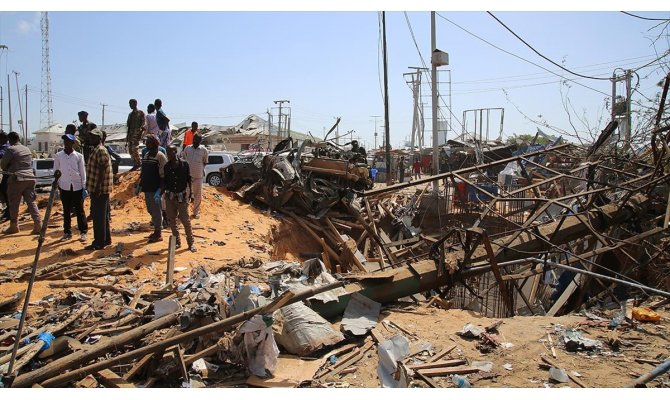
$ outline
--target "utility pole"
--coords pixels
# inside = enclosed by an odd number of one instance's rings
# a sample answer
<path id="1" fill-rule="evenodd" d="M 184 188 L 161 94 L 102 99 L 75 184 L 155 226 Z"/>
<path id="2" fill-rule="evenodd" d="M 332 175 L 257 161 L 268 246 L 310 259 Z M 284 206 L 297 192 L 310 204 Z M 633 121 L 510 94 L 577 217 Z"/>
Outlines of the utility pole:
<path id="1" fill-rule="evenodd" d="M 278 127 L 278 135 L 280 141 L 281 139 L 281 131 L 282 111 L 282 104 L 285 103 L 290 103 L 290 101 L 288 100 L 275 100 L 274 102 L 275 104 L 279 104 Z"/>
<path id="2" fill-rule="evenodd" d="M 102 109 L 102 121 L 100 129 L 103 129 L 104 125 L 105 115 L 105 108 L 107 105 L 108 104 L 101 103 Z"/>
<path id="3" fill-rule="evenodd" d="M 4 91 L 2 86 L 0 86 L 0 128 L 1 130 L 4 126 L 4 99 L 3 94 L 4 96 Z M 2 50 L 8 50 L 7 46 L 3 44 L 0 44 L 0 59 L 1 61 Z M 9 86 L 7 86 L 8 91 L 9 93 Z M 10 119 L 11 121 L 11 116 Z"/>
<path id="4" fill-rule="evenodd" d="M 8 104 L 9 128 L 9 132 L 13 131 L 12 113 L 11 102 L 11 90 L 9 74 L 7 74 L 7 78 L 8 98 Z"/>
<path id="5" fill-rule="evenodd" d="M 24 121 L 25 129 L 26 141 L 26 145 L 27 147 L 28 139 L 28 123 L 27 125 L 28 117 L 28 87 L 26 83 L 25 88 L 25 116 Z"/>
<path id="6" fill-rule="evenodd" d="M 611 119 L 619 121 L 619 132 L 623 134 L 624 138 L 622 151 L 626 152 L 630 149 L 631 133 L 631 89 L 632 71 L 630 70 L 625 70 L 623 75 L 617 76 L 615 69 L 611 80 L 612 84 L 612 111 Z M 617 95 L 617 83 L 623 82 L 625 86 L 626 98 L 619 101 L 616 100 L 622 97 Z"/>
<path id="7" fill-rule="evenodd" d="M 386 33 L 385 12 L 382 11 L 383 44 L 383 58 L 384 80 L 384 102 L 385 124 L 385 131 L 386 173 L 386 182 L 388 186 L 391 182 L 391 156 L 390 152 L 391 148 L 390 143 L 389 115 L 388 76 L 387 48 L 386 37 Z"/>
<path id="8" fill-rule="evenodd" d="M 335 140 L 335 144 L 338 145 L 339 145 L 339 124 L 337 124 L 336 129 Z M 340 117 L 332 117 L 337 120 L 340 119 L 342 118 Z"/>
<path id="9" fill-rule="evenodd" d="M 437 111 L 437 65 L 433 56 L 431 58 L 431 81 L 432 103 L 432 118 L 433 152 L 433 175 L 437 175 L 439 172 L 438 136 Z M 433 54 L 437 51 L 436 44 L 435 12 L 431 11 L 431 54 Z M 433 192 L 436 196 L 438 193 L 439 181 L 435 180 L 433 183 Z"/>
<path id="10" fill-rule="evenodd" d="M 21 119 L 19 121 L 20 127 L 24 137 L 24 145 L 27 145 L 27 134 L 24 130 L 23 119 L 23 110 L 21 100 L 20 92 L 18 82 L 18 77 L 19 73 L 15 71 L 11 72 L 15 74 L 15 80 L 17 93 L 17 97 L 19 106 L 20 116 Z"/>
<path id="11" fill-rule="evenodd" d="M 268 151 L 270 151 L 272 145 L 271 138 L 271 127 L 272 123 L 271 122 L 272 116 L 270 110 L 271 109 L 267 109 L 268 121 Z"/>
<path id="12" fill-rule="evenodd" d="M 374 118 L 374 149 L 376 152 L 377 148 L 377 138 L 378 134 L 377 129 L 378 125 L 377 124 L 377 118 L 379 118 L 382 116 L 372 115 L 374 116 L 369 116 L 373 118 Z"/>

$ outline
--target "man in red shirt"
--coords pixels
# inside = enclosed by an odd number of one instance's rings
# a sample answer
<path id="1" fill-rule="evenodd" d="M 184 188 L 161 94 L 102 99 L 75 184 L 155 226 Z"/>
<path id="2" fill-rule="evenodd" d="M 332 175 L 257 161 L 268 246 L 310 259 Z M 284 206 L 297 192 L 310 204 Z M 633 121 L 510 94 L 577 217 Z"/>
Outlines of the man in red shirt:
<path id="1" fill-rule="evenodd" d="M 191 125 L 191 128 L 186 131 L 184 137 L 184 139 L 182 145 L 182 150 L 186 148 L 188 146 L 193 144 L 193 139 L 194 135 L 198 130 L 198 123 L 194 121 L 193 121 Z"/>
<path id="2" fill-rule="evenodd" d="M 416 179 L 420 179 L 421 177 L 421 164 L 420 160 L 417 159 L 413 165 L 414 177 Z"/>

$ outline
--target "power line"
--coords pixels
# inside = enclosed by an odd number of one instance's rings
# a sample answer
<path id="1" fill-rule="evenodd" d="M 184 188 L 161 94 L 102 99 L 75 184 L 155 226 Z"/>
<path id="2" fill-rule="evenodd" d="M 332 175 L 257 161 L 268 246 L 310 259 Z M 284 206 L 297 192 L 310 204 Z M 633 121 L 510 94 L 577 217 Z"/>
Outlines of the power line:
<path id="1" fill-rule="evenodd" d="M 654 21 L 670 21 L 670 19 L 654 18 L 644 17 L 633 14 L 628 12 L 623 11 L 619 11 L 622 13 L 626 15 L 640 19 Z"/>
<path id="2" fill-rule="evenodd" d="M 488 11 L 486 12 L 504 27 L 518 39 L 528 47 L 534 52 L 541 57 L 556 66 L 569 73 L 586 79 L 599 80 L 610 80 L 610 78 L 590 77 L 592 76 L 583 75 L 572 71 L 566 68 L 550 59 L 539 52 L 518 35 L 513 31 L 492 13 Z"/>
<path id="3" fill-rule="evenodd" d="M 453 82 L 454 85 L 477 84 L 504 82 L 514 82 L 536 80 L 541 79 L 545 79 L 553 75 L 552 74 L 540 73 L 535 73 L 531 74 L 515 75 L 474 80 Z M 593 64 L 578 67 L 576 68 L 583 69 L 589 68 L 583 72 L 598 72 L 605 69 L 609 75 L 612 69 L 617 66 L 623 68 L 620 63 L 628 61 L 646 59 L 643 61 L 650 61 L 649 57 L 655 57 L 658 55 L 653 55 L 649 56 L 645 56 Z M 599 68 L 590 68 L 588 67 L 604 66 Z M 656 57 L 652 62 L 657 61 Z"/>
<path id="4" fill-rule="evenodd" d="M 578 85 L 596 92 L 602 94 L 606 96 L 610 96 L 611 94 L 606 93 L 578 82 L 574 79 L 569 79 L 536 63 L 533 62 L 515 54 L 501 48 L 462 27 L 456 23 L 452 21 L 438 13 L 436 13 L 438 16 L 462 30 L 474 37 L 495 48 L 498 50 L 524 61 L 541 69 L 564 80 L 568 81 L 573 82 Z"/>
<path id="5" fill-rule="evenodd" d="M 654 60 L 642 66 L 638 67 L 633 70 L 633 72 L 635 72 L 641 69 L 651 65 L 655 63 L 665 57 L 669 54 L 670 54 L 670 50 L 666 50 L 666 52 L 665 53 Z"/>

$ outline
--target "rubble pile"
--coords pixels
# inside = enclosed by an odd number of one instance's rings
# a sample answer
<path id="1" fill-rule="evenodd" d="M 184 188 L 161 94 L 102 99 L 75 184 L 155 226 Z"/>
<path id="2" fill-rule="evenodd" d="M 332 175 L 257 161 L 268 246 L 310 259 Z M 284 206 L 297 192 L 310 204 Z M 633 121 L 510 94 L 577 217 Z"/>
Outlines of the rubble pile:
<path id="1" fill-rule="evenodd" d="M 608 385 L 669 387 L 668 307 L 670 297 L 668 255 L 670 211 L 670 135 L 657 118 L 642 147 L 622 146 L 615 134 L 616 122 L 610 123 L 592 145 L 582 146 L 557 140 L 546 145 L 534 145 L 502 158 L 395 185 L 373 187 L 364 151 L 353 145 L 350 150 L 329 142 L 294 145 L 290 138 L 278 144 L 272 154 L 260 155 L 224 170 L 228 187 L 244 199 L 266 206 L 307 248 L 300 261 L 245 259 L 208 268 L 196 262 L 189 275 L 174 281 L 169 271 L 165 282 L 152 281 L 153 290 L 143 291 L 143 282 L 119 284 L 116 277 L 130 273 L 121 247 L 116 255 L 84 264 L 55 262 L 36 271 L 37 280 L 72 279 L 67 296 L 48 296 L 33 303 L 21 338 L 15 336 L 21 315 L 15 312 L 23 293 L 0 300 L 0 369 L 15 372 L 2 383 L 13 387 L 46 386 L 105 387 L 286 386 L 345 387 L 355 384 L 388 387 L 474 387 L 510 383 L 523 386 L 595 386 L 604 379 L 588 368 L 594 360 L 613 366 L 628 380 L 606 381 Z M 2 271 L 0 282 L 27 280 L 30 270 Z M 512 330 L 520 316 L 531 316 L 525 331 Z M 251 246 L 268 252 L 265 242 Z M 20 343 L 15 361 L 12 353 L 15 343 Z M 526 374 L 522 381 L 512 381 L 520 373 Z M 120 196 L 114 207 L 124 207 Z M 362 382 L 359 374 L 375 381 Z"/>

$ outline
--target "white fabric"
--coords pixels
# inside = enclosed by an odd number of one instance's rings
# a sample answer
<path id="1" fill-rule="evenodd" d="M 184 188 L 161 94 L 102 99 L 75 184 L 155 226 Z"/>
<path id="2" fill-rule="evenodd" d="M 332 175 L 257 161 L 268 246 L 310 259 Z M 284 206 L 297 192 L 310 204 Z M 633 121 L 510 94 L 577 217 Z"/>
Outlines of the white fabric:
<path id="1" fill-rule="evenodd" d="M 86 174 L 83 154 L 73 150 L 69 155 L 62 150 L 54 156 L 54 171 L 58 169 L 61 173 L 61 176 L 58 181 L 59 189 L 70 191 L 68 190 L 78 191 L 84 189 L 86 182 Z"/>
<path id="2" fill-rule="evenodd" d="M 147 127 L 147 134 L 153 134 L 158 135 L 159 131 L 159 128 L 157 123 L 156 116 L 155 112 L 150 114 L 146 114 L 145 118 Z"/>
<path id="3" fill-rule="evenodd" d="M 204 167 L 207 163 L 208 158 L 208 154 L 207 149 L 200 145 L 196 150 L 192 145 L 188 145 L 182 152 L 182 157 L 189 165 L 189 169 L 192 179 L 202 179 L 204 176 Z"/>
<path id="4" fill-rule="evenodd" d="M 255 315 L 244 323 L 243 323 L 239 330 L 244 336 L 244 341 L 247 358 L 247 364 L 250 372 L 256 376 L 263 377 L 267 376 L 266 370 L 272 373 L 276 369 L 279 350 L 275 341 L 271 325 L 268 328 L 260 315 Z"/>

